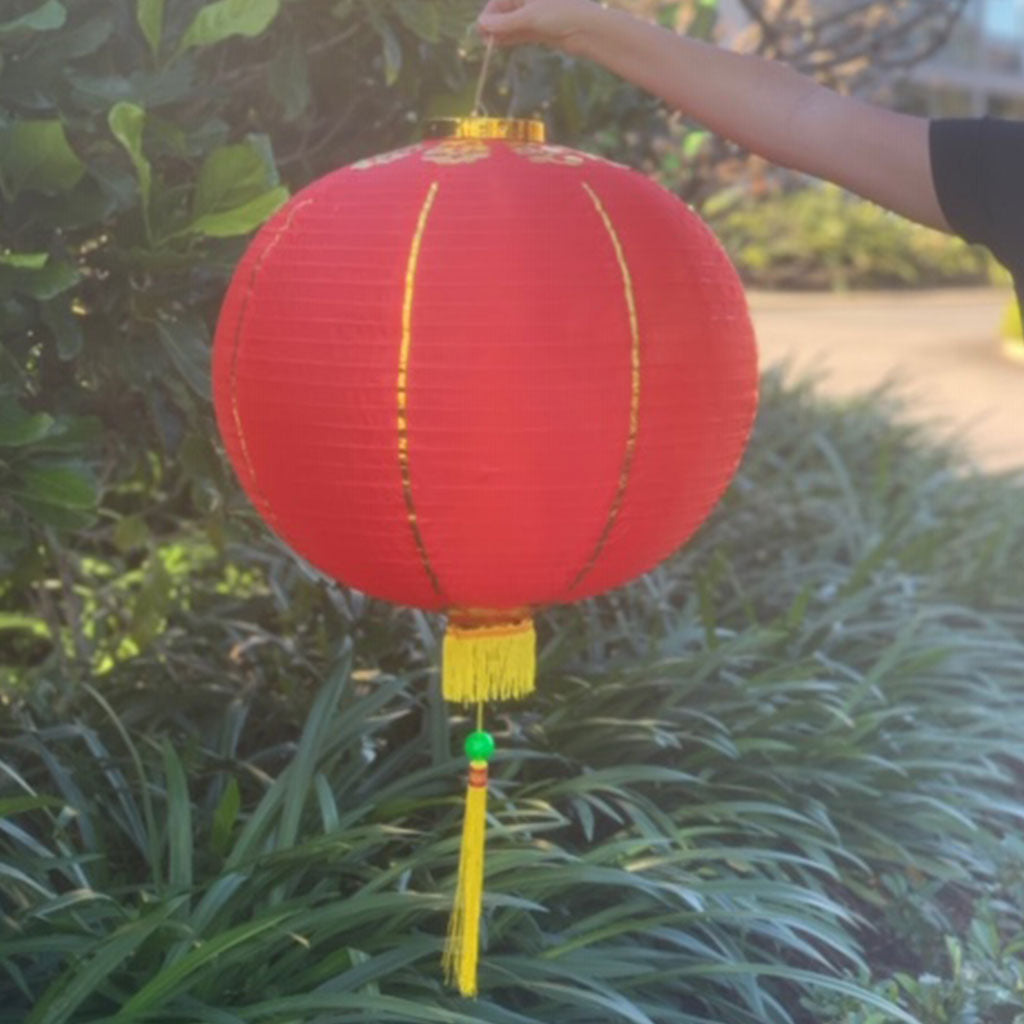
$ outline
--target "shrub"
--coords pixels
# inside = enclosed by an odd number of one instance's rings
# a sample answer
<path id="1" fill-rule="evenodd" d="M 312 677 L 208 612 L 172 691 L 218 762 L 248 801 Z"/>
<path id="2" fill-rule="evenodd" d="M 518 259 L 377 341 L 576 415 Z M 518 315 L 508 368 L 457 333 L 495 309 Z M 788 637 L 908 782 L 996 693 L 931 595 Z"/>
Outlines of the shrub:
<path id="1" fill-rule="evenodd" d="M 191 583 L 197 565 L 222 551 L 227 538 L 248 538 L 243 576 L 272 564 L 280 611 L 253 628 L 279 635 L 282 615 L 292 623 L 334 612 L 310 581 L 250 518 L 216 447 L 209 396 L 209 341 L 223 290 L 249 234 L 290 193 L 337 166 L 414 141 L 431 115 L 469 112 L 483 49 L 470 31 L 479 0 L 250 0 L 176 0 L 173 4 L 152 0 L 12 0 L 0 12 L 0 192 L 4 212 L 0 259 L 0 682 L 16 686 L 60 660 L 63 686 L 155 644 L 173 646 L 163 630 L 166 608 L 188 601 L 207 608 Z M 647 125 L 658 117 L 656 101 L 620 87 L 614 77 L 531 47 L 497 55 L 486 99 L 489 111 L 527 114 L 545 108 L 554 136 L 571 142 L 602 124 Z M 199 531 L 178 545 L 184 523 L 202 524 Z M 254 637 L 235 626 L 234 644 Z"/>
<path id="2" fill-rule="evenodd" d="M 540 621 L 540 692 L 528 705 L 491 712 L 499 743 L 488 855 L 486 943 L 480 1000 L 464 1003 L 442 989 L 437 964 L 458 841 L 460 763 L 436 692 L 439 628 L 420 614 L 353 595 L 330 633 L 345 647 L 321 691 L 255 686 L 260 648 L 188 666 L 189 684 L 170 691 L 146 654 L 113 667 L 100 690 L 78 689 L 55 708 L 43 691 L 20 698 L 4 731 L 0 892 L 7 920 L 0 1020 L 56 1023 L 116 1015 L 118 1020 L 351 1020 L 541 1022 L 809 1021 L 925 1020 L 909 980 L 934 975 L 963 986 L 946 959 L 955 940 L 989 987 L 1012 980 L 1005 961 L 1021 928 L 1013 835 L 1023 812 L 1016 776 L 1021 726 L 1021 581 L 1012 557 L 1022 543 L 1021 487 L 1003 479 L 976 478 L 865 400 L 837 413 L 768 382 L 756 440 L 730 497 L 695 543 L 650 574 L 601 598 L 547 611 Z M 191 616 L 172 607 L 168 631 L 180 631 Z M 267 583 L 253 581 L 247 601 L 268 601 Z"/>
<path id="3" fill-rule="evenodd" d="M 726 192 L 712 199 L 704 208 L 747 283 L 761 287 L 834 289 L 897 287 L 932 287 L 940 285 L 988 283 L 997 273 L 993 259 L 982 249 L 911 222 L 827 183 L 769 197 L 749 198 Z"/>

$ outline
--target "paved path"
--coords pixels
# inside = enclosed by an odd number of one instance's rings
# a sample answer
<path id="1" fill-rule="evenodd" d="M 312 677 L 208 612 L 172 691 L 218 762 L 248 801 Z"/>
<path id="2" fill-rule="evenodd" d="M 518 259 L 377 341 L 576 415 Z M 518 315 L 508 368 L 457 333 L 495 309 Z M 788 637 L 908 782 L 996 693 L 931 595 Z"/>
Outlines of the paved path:
<path id="1" fill-rule="evenodd" d="M 1024 469 L 1024 363 L 1013 362 L 1002 353 L 998 327 L 1012 293 L 1008 290 L 981 288 L 929 291 L 851 293 L 847 295 L 812 293 L 750 292 L 748 297 L 764 367 L 784 362 L 791 376 L 820 375 L 818 386 L 822 393 L 840 397 L 861 393 L 889 379 L 905 399 L 908 418 L 933 423 L 936 431 L 957 434 L 982 467 L 992 470 Z"/>

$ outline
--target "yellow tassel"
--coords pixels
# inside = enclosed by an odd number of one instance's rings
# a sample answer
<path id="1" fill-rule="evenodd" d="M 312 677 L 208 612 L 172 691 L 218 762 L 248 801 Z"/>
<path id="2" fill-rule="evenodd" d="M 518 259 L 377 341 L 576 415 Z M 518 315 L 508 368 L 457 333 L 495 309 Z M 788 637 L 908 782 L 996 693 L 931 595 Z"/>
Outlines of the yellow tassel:
<path id="1" fill-rule="evenodd" d="M 448 701 L 466 704 L 526 697 L 534 691 L 536 670 L 536 636 L 532 618 L 528 616 L 514 621 L 471 624 L 464 622 L 449 622 L 444 639 L 442 682 L 443 697 Z"/>
<path id="2" fill-rule="evenodd" d="M 443 962 L 447 984 L 456 984 L 462 996 L 475 996 L 477 992 L 477 973 L 484 865 L 488 770 L 486 761 L 473 760 L 470 764 L 455 901 L 449 923 Z"/>

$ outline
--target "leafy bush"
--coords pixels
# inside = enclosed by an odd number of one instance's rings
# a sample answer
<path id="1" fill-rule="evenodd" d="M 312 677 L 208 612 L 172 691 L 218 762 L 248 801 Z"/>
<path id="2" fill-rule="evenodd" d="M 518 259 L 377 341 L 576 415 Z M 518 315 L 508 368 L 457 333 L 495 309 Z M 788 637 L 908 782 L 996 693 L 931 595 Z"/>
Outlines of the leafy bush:
<path id="1" fill-rule="evenodd" d="M 703 211 L 711 220 L 747 283 L 767 288 L 826 288 L 836 290 L 855 288 L 910 287 L 989 283 L 999 274 L 993 259 L 982 249 L 911 222 L 829 184 L 813 185 L 780 195 L 751 198 L 727 190 L 708 202 Z"/>
<path id="2" fill-rule="evenodd" d="M 945 1020 L 921 1010 L 929 973 L 965 989 L 966 970 L 983 972 L 971 1006 L 996 1006 L 995 985 L 1012 994 L 1021 876 L 1013 836 L 1024 811 L 1018 790 L 1022 585 L 1012 557 L 1024 539 L 1019 484 L 964 474 L 958 462 L 863 402 L 838 413 L 768 382 L 756 440 L 729 499 L 694 544 L 642 579 L 601 598 L 547 611 L 540 621 L 540 693 L 529 704 L 492 713 L 499 744 L 488 853 L 486 943 L 480 1000 L 464 1003 L 442 989 L 437 963 L 458 843 L 460 763 L 437 692 L 438 624 L 418 613 L 340 591 L 330 644 L 349 639 L 321 691 L 286 686 L 288 654 L 266 688 L 258 648 L 189 666 L 189 684 L 170 688 L 145 654 L 113 666 L 102 683 L 53 699 L 44 688 L 17 698 L 4 734 L 0 890 L 8 931 L 1 943 L 0 1021 L 243 1021 L 311 1020 L 585 1022 Z M 270 603 L 272 586 L 255 576 L 238 602 Z M 167 632 L 181 636 L 193 621 L 188 608 L 170 608 Z M 197 571 L 218 576 L 232 560 L 230 552 Z M 952 942 L 966 951 L 956 971 L 947 965 Z M 296 649 L 298 679 L 316 677 Z"/>
<path id="3" fill-rule="evenodd" d="M 230 626 L 231 644 L 277 637 L 297 623 L 335 615 L 332 604 L 250 518 L 215 446 L 209 395 L 209 341 L 224 287 L 251 231 L 293 190 L 337 166 L 409 143 L 429 116 L 470 111 L 482 48 L 471 30 L 479 0 L 214 0 L 75 0 L 10 0 L 0 15 L 0 191 L 4 211 L 0 251 L 0 664 L 0 679 L 14 686 L 49 670 L 57 657 L 63 686 L 156 644 L 178 667 L 188 660 L 163 629 L 166 608 L 191 602 L 199 619 L 232 587 L 222 579 L 205 596 L 195 593 L 194 571 L 241 534 L 250 540 L 240 576 L 272 565 L 280 609 L 268 618 Z M 485 98 L 488 111 L 528 114 L 544 107 L 555 136 L 570 142 L 609 124 L 648 128 L 660 115 L 656 101 L 621 86 L 612 75 L 532 47 L 498 54 Z M 615 147 L 615 132 L 600 144 Z"/>

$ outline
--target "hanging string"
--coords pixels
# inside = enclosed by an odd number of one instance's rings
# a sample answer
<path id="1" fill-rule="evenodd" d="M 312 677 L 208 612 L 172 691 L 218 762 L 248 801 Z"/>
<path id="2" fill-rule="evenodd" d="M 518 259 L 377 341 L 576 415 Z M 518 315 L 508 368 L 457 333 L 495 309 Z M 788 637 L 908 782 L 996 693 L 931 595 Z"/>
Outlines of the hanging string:
<path id="1" fill-rule="evenodd" d="M 477 85 L 474 103 L 471 115 L 473 117 L 481 116 L 481 103 L 483 91 L 495 42 L 495 38 L 492 34 L 488 39 L 483 63 Z"/>

